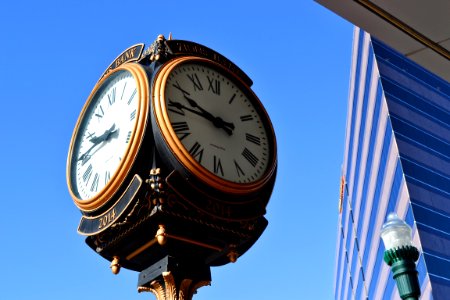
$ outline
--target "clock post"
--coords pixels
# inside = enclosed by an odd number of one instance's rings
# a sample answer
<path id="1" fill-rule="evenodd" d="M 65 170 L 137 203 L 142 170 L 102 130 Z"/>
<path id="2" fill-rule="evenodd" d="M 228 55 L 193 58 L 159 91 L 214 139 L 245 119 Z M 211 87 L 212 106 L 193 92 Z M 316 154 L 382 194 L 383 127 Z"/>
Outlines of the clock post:
<path id="1" fill-rule="evenodd" d="M 77 231 L 86 237 L 86 244 L 109 262 L 112 272 L 117 275 L 122 267 L 139 272 L 138 292 L 153 292 L 159 300 L 190 300 L 197 289 L 211 283 L 210 268 L 234 262 L 248 250 L 262 234 L 268 223 L 264 215 L 274 185 L 277 165 L 275 135 L 269 118 L 263 106 L 251 89 L 252 81 L 239 67 L 212 49 L 189 41 L 166 39 L 161 35 L 144 51 L 144 44 L 137 44 L 127 49 L 116 58 L 102 75 L 82 110 L 73 134 L 67 162 L 67 178 L 70 194 L 83 215 Z"/>

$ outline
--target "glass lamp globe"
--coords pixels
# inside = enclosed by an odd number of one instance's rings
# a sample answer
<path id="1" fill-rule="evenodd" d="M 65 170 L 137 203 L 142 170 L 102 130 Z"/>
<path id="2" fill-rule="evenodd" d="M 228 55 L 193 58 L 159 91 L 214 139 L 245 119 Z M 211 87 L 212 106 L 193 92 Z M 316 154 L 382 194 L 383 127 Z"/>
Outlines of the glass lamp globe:
<path id="1" fill-rule="evenodd" d="M 412 242 L 411 233 L 412 232 L 411 227 L 398 217 L 397 213 L 390 213 L 387 218 L 387 222 L 383 224 L 381 231 L 381 237 L 385 246 L 385 250 L 395 249 L 404 246 L 412 246 Z"/>

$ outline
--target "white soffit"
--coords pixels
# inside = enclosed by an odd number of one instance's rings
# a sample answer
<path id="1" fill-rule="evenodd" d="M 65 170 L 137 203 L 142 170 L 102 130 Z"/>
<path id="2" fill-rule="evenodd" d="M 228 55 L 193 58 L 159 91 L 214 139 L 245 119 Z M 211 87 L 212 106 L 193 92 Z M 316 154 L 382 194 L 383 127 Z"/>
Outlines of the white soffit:
<path id="1" fill-rule="evenodd" d="M 427 69 L 450 82 L 450 0 L 351 0 L 314 0 L 382 41 Z"/>

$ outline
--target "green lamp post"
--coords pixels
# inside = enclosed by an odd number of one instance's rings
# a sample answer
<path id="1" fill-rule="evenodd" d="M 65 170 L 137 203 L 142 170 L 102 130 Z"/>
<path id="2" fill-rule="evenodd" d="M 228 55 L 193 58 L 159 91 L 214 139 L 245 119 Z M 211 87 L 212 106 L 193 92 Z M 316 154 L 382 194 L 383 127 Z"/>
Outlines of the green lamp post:
<path id="1" fill-rule="evenodd" d="M 412 245 L 411 228 L 402 220 L 398 217 L 396 213 L 390 213 L 385 224 L 383 224 L 381 231 L 381 237 L 385 246 L 384 260 L 391 268 L 393 275 L 393 277 L 396 281 L 400 297 L 404 300 L 418 300 L 421 293 L 418 278 L 418 274 L 415 263 L 419 257 L 419 252 L 417 248 Z"/>

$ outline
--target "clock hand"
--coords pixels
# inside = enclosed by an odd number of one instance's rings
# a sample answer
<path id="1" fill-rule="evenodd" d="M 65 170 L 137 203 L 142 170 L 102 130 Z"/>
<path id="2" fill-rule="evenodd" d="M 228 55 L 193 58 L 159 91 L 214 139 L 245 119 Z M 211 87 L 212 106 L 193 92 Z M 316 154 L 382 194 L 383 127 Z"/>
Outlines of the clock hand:
<path id="1" fill-rule="evenodd" d="M 93 145 L 83 154 L 77 160 L 81 160 L 83 166 L 91 157 L 90 152 L 99 144 L 105 141 L 107 141 L 112 137 L 116 135 L 119 129 L 115 129 L 115 124 L 113 124 L 110 129 L 106 130 L 103 134 L 98 137 L 92 137 L 89 141 L 93 143 Z"/>
<path id="2" fill-rule="evenodd" d="M 233 123 L 227 122 L 225 121 L 220 117 L 213 116 L 210 112 L 207 111 L 197 104 L 197 102 L 191 98 L 186 95 L 184 95 L 185 98 L 192 107 L 197 108 L 199 109 L 201 113 L 200 115 L 211 121 L 217 128 L 221 128 L 223 129 L 230 135 L 232 134 L 232 130 L 235 128 Z"/>
<path id="3" fill-rule="evenodd" d="M 181 103 L 170 100 L 169 101 L 169 106 L 172 106 L 180 110 L 186 110 L 205 118 L 206 119 L 210 121 L 218 128 L 222 128 L 228 135 L 232 135 L 232 129 L 234 129 L 234 124 L 223 121 L 224 120 L 219 117 L 214 117 L 213 115 L 206 111 L 198 111 L 191 108 L 185 106 Z"/>
<path id="4" fill-rule="evenodd" d="M 113 124 L 110 129 L 106 130 L 103 134 L 97 137 L 95 137 L 95 136 L 90 139 L 90 143 L 91 142 L 95 144 L 98 144 L 104 141 L 109 140 L 110 136 L 111 138 L 112 133 L 116 132 L 118 130 L 115 130 L 115 124 Z"/>
<path id="5" fill-rule="evenodd" d="M 182 103 L 170 100 L 169 101 L 169 106 L 172 106 L 180 110 L 186 110 L 198 115 L 201 116 L 205 117 L 201 112 L 197 111 L 183 105 Z"/>
<path id="6" fill-rule="evenodd" d="M 192 107 L 197 108 L 201 111 L 201 113 L 205 115 L 206 118 L 212 121 L 217 127 L 221 126 L 219 127 L 225 126 L 231 128 L 229 129 L 234 129 L 234 124 L 229 122 L 225 122 L 222 118 L 218 117 L 215 117 L 210 113 L 197 104 L 197 102 L 185 95 L 184 96 L 185 98 L 189 103 Z"/>

